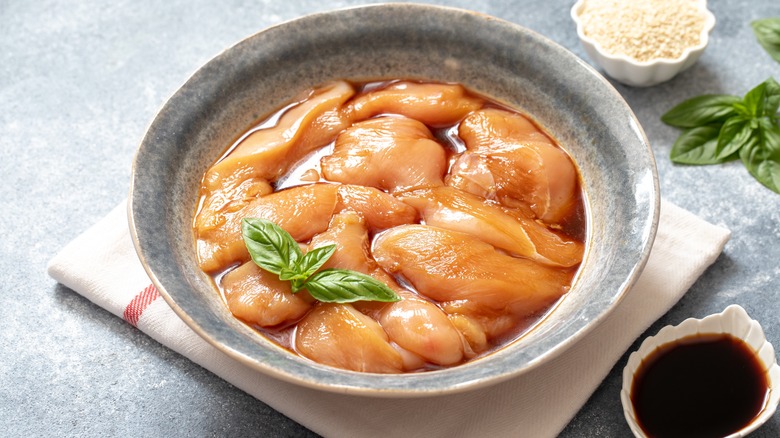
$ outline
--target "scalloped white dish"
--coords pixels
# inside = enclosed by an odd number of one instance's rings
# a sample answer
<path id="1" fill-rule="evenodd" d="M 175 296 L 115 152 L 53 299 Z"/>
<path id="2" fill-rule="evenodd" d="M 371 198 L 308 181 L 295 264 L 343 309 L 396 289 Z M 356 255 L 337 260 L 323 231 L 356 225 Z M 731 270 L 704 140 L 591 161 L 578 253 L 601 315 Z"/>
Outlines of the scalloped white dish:
<path id="1" fill-rule="evenodd" d="M 625 417 L 634 435 L 641 438 L 647 437 L 638 422 L 631 398 L 631 391 L 634 377 L 643 361 L 660 347 L 686 337 L 702 334 L 728 334 L 743 341 L 755 354 L 766 374 L 768 383 L 768 393 L 762 410 L 747 425 L 730 435 L 729 438 L 745 436 L 766 422 L 775 412 L 780 401 L 780 366 L 777 362 L 774 348 L 767 340 L 760 324 L 749 316 L 743 308 L 737 305 L 731 305 L 722 312 L 699 319 L 690 318 L 675 326 L 666 326 L 655 335 L 645 339 L 638 350 L 631 354 L 623 371 L 623 381 L 620 395 Z"/>
<path id="2" fill-rule="evenodd" d="M 706 0 L 698 0 L 698 5 L 705 20 L 699 44 L 690 48 L 686 48 L 681 56 L 675 59 L 654 59 L 650 61 L 642 62 L 633 59 L 625 55 L 609 53 L 599 42 L 585 35 L 580 17 L 587 0 L 578 0 L 571 9 L 571 16 L 576 25 L 578 36 L 588 56 L 600 66 L 611 77 L 620 82 L 630 86 L 643 87 L 653 86 L 671 79 L 679 73 L 693 66 L 703 53 L 709 42 L 709 34 L 715 26 L 716 20 L 714 16 L 707 8 Z"/>

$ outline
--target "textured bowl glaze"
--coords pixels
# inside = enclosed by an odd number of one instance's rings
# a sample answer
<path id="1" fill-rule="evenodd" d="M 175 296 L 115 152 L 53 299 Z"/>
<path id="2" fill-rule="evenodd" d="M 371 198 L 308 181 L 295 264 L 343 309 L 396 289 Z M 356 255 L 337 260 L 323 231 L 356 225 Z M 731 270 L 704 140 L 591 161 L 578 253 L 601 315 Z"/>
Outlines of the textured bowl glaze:
<path id="1" fill-rule="evenodd" d="M 595 40 L 585 35 L 579 16 L 587 0 L 578 0 L 571 10 L 571 16 L 576 25 L 578 36 L 583 47 L 590 58 L 603 68 L 608 75 L 618 81 L 627 85 L 639 87 L 646 87 L 655 85 L 669 80 L 681 72 L 693 66 L 703 53 L 708 44 L 709 34 L 714 27 L 716 20 L 713 14 L 707 9 L 706 0 L 696 0 L 705 21 L 699 44 L 685 49 L 681 56 L 675 59 L 654 59 L 643 63 L 621 54 L 612 54 L 607 51 Z"/>
<path id="2" fill-rule="evenodd" d="M 634 376 L 643 360 L 658 348 L 664 345 L 689 336 L 700 334 L 729 334 L 745 342 L 755 353 L 764 367 L 769 380 L 769 395 L 761 412 L 746 426 L 729 436 L 731 438 L 744 437 L 764 423 L 775 414 L 780 398 L 780 367 L 777 363 L 775 351 L 771 344 L 767 341 L 761 326 L 757 321 L 752 319 L 743 308 L 737 305 L 731 305 L 722 312 L 699 319 L 690 318 L 675 326 L 666 326 L 655 335 L 645 339 L 638 350 L 631 354 L 623 371 L 623 381 L 620 395 L 625 417 L 635 437 L 645 438 L 646 436 L 638 423 L 631 398 L 631 392 Z"/>
<path id="3" fill-rule="evenodd" d="M 656 231 L 659 207 L 658 182 L 654 159 L 642 129 L 626 103 L 607 81 L 576 56 L 534 32 L 492 17 L 463 10 L 419 5 L 402 4 L 370 6 L 308 16 L 264 30 L 229 49 L 202 67 L 170 98 L 153 121 L 137 152 L 133 167 L 129 208 L 131 231 L 138 253 L 151 279 L 177 314 L 197 333 L 230 356 L 262 372 L 298 384 L 331 391 L 380 396 L 418 396 L 460 391 L 495 383 L 538 366 L 570 346 L 607 316 L 639 275 L 647 259 Z M 403 375 L 368 374 L 335 369 L 290 354 L 233 317 L 208 278 L 198 267 L 192 225 L 202 174 L 243 131 L 306 88 L 334 79 L 364 80 L 399 77 L 457 82 L 529 113 L 568 150 L 580 169 L 587 206 L 589 234 L 585 258 L 570 293 L 532 330 L 513 343 L 481 359 L 445 370 Z"/>

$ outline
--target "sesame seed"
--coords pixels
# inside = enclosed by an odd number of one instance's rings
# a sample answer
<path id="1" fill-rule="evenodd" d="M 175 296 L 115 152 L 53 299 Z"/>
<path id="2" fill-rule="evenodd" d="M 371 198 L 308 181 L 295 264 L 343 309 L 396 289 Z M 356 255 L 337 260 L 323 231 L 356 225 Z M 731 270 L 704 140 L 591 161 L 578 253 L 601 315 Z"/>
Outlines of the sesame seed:
<path id="1" fill-rule="evenodd" d="M 698 45 L 701 41 L 701 36 L 706 19 L 696 0 L 587 0 L 580 14 L 584 34 L 599 43 L 605 51 L 613 55 L 621 54 L 642 62 L 658 59 L 675 59 L 680 57 L 686 49 Z"/>

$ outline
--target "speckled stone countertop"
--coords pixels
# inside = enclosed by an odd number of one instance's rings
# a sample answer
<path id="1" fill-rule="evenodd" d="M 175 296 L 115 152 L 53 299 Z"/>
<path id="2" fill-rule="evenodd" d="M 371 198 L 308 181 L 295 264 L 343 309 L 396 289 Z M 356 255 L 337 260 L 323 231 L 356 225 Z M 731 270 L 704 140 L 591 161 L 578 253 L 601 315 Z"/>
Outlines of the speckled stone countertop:
<path id="1" fill-rule="evenodd" d="M 266 27 L 308 13 L 365 3 L 349 1 L 230 1 L 226 2 L 180 1 L 159 2 L 118 0 L 113 2 L 79 1 L 0 2 L 0 176 L 0 211 L 2 296 L 0 310 L 0 425 L 3 436 L 316 436 L 311 432 L 162 345 L 45 275 L 46 262 L 64 245 L 101 218 L 127 196 L 131 160 L 144 131 L 163 102 L 201 65 L 230 45 Z M 770 76 L 780 79 L 780 67 L 756 43 L 749 25 L 755 19 L 780 15 L 780 5 L 774 0 L 709 1 L 718 21 L 706 52 L 693 68 L 661 86 L 641 89 L 614 84 L 638 116 L 656 154 L 663 197 L 713 223 L 732 229 L 733 234 L 723 253 L 673 309 L 653 325 L 632 347 L 664 325 L 721 311 L 730 304 L 739 304 L 763 324 L 769 341 L 780 347 L 780 197 L 754 181 L 739 162 L 702 167 L 672 165 L 667 156 L 678 132 L 660 123 L 659 116 L 682 99 L 705 93 L 743 94 Z M 479 11 L 528 27 L 552 39 L 589 62 L 577 38 L 569 12 L 574 0 L 516 1 L 507 2 L 474 0 L 435 2 Z M 621 410 L 619 392 L 625 355 L 561 435 L 569 437 L 626 436 L 630 434 Z M 780 413 L 753 434 L 758 437 L 780 437 Z"/>

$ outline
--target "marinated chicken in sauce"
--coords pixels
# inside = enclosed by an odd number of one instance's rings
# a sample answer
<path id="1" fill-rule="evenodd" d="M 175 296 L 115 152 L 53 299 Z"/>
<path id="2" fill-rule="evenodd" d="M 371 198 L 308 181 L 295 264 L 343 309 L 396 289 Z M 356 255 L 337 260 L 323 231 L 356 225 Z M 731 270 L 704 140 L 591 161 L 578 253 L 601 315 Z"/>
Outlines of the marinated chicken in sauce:
<path id="1" fill-rule="evenodd" d="M 305 99 L 280 116 L 277 124 L 273 128 L 253 131 L 247 134 L 228 155 L 208 169 L 202 183 L 202 207 L 196 220 L 196 228 L 201 232 L 219 226 L 225 219 L 223 215 L 240 209 L 255 198 L 273 192 L 270 183 L 280 178 L 299 160 L 314 150 L 333 140 L 338 133 L 350 124 L 342 106 L 354 93 L 353 87 L 343 82 L 337 82 L 309 92 Z"/>
<path id="2" fill-rule="evenodd" d="M 497 200 L 507 207 L 527 206 L 540 219 L 549 223 L 557 223 L 571 213 L 577 199 L 577 173 L 573 163 L 565 152 L 558 147 L 527 118 L 519 114 L 495 108 L 489 108 L 470 113 L 460 124 L 458 131 L 468 150 L 454 164 L 447 184 L 487 199 Z"/>
<path id="3" fill-rule="evenodd" d="M 411 369 L 415 368 L 426 361 L 439 365 L 450 365 L 460 362 L 463 357 L 464 346 L 462 337 L 443 310 L 423 297 L 406 290 L 397 283 L 394 278 L 381 268 L 371 255 L 369 234 L 364 221 L 359 214 L 350 212 L 334 215 L 328 230 L 314 237 L 310 243 L 311 248 L 332 244 L 336 244 L 337 248 L 334 254 L 322 268 L 336 268 L 353 270 L 369 275 L 385 283 L 402 297 L 401 301 L 390 303 L 361 302 L 353 303 L 354 307 L 376 319 L 399 351 L 403 352 L 406 359 L 416 359 Z"/>
<path id="4" fill-rule="evenodd" d="M 446 152 L 443 146 L 435 141 L 429 129 L 422 123 L 413 119 L 402 117 L 380 117 L 356 123 L 341 133 L 336 140 L 333 153 L 321 159 L 323 174 L 329 180 L 339 182 L 373 187 L 393 193 L 420 187 L 442 186 L 446 167 Z"/>
<path id="5" fill-rule="evenodd" d="M 570 272 L 545 266 L 530 260 L 511 256 L 499 251 L 493 246 L 472 235 L 428 225 L 406 225 L 396 227 L 381 234 L 375 239 L 373 255 L 381 267 L 391 274 L 398 274 L 407 279 L 420 294 L 439 302 L 466 301 L 476 309 L 507 310 L 512 314 L 522 317 L 533 314 L 549 305 L 566 291 L 571 276 Z"/>
<path id="6" fill-rule="evenodd" d="M 456 124 L 469 113 L 483 106 L 484 100 L 473 95 L 468 94 L 463 86 L 456 84 L 437 84 L 400 81 L 361 95 L 349 102 L 346 107 L 346 112 L 355 121 L 363 120 L 379 115 L 399 115 L 414 119 L 432 127 L 440 127 Z"/>
<path id="7" fill-rule="evenodd" d="M 337 81 L 306 92 L 302 97 L 249 130 L 203 175 L 200 205 L 193 222 L 200 267 L 213 278 L 231 313 L 297 355 L 322 364 L 356 372 L 383 373 L 423 372 L 459 365 L 501 347 L 530 329 L 569 290 L 584 253 L 584 210 L 576 167 L 565 151 L 527 116 L 455 84 L 392 81 L 361 84 Z M 293 293 L 291 284 L 254 263 L 241 235 L 243 218 L 261 218 L 275 223 L 293 238 L 303 254 L 331 245 L 335 248 L 319 270 L 336 269 L 353 271 L 379 281 L 398 295 L 399 301 L 320 302 L 304 288 Z"/>
<path id="8" fill-rule="evenodd" d="M 582 243 L 559 233 L 524 215 L 521 211 L 510 213 L 499 204 L 466 192 L 449 187 L 439 187 L 411 191 L 398 195 L 399 199 L 418 210 L 423 221 L 428 225 L 471 234 L 485 242 L 516 256 L 523 257 L 545 264 L 566 267 L 570 267 L 579 264 L 582 259 L 583 247 Z"/>

